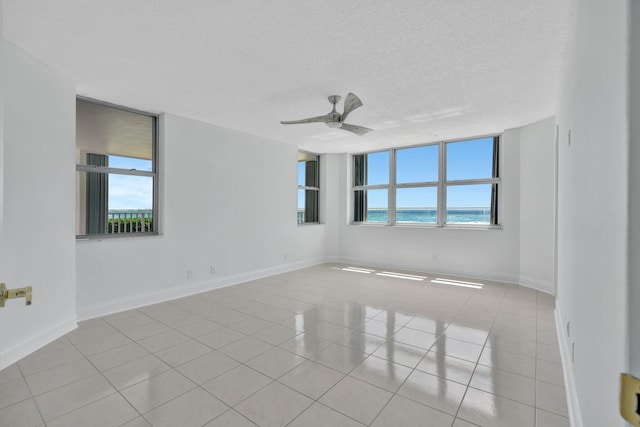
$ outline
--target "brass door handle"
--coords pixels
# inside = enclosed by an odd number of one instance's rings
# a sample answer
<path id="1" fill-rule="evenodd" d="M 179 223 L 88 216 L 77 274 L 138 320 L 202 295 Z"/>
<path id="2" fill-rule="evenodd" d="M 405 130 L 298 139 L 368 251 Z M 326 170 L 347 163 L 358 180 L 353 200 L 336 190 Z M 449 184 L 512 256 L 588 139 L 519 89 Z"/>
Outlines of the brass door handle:
<path id="1" fill-rule="evenodd" d="M 0 283 L 0 307 L 5 307 L 5 300 L 9 299 L 25 297 L 25 305 L 27 306 L 31 305 L 32 301 L 32 287 L 30 286 L 22 288 L 8 289 L 4 283 Z"/>

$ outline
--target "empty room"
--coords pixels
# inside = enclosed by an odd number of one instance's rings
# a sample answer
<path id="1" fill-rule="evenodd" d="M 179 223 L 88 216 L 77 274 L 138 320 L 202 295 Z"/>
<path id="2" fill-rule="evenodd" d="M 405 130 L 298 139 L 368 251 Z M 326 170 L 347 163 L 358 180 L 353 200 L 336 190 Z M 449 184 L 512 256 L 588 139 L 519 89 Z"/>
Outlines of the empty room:
<path id="1" fill-rule="evenodd" d="M 141 1 L 0 0 L 0 419 L 0 426 L 156 426 L 591 427 L 640 425 L 640 316 L 634 308 L 640 306 L 640 150 L 640 4 L 632 0 L 344 1 Z"/>

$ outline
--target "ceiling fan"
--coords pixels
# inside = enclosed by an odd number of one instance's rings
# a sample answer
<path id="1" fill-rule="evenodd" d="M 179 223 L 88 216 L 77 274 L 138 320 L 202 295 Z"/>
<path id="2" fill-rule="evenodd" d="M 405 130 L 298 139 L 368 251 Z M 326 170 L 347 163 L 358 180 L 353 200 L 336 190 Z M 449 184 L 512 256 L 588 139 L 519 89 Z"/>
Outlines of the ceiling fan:
<path id="1" fill-rule="evenodd" d="M 292 121 L 281 121 L 280 124 L 301 124 L 319 122 L 324 123 L 329 127 L 342 129 L 356 134 L 361 136 L 373 130 L 365 127 L 344 123 L 344 121 L 351 112 L 363 105 L 362 101 L 353 93 L 348 93 L 344 102 L 344 112 L 341 114 L 336 111 L 336 104 L 340 101 L 341 97 L 337 95 L 333 95 L 328 97 L 329 102 L 334 105 L 332 111 L 325 115 Z"/>

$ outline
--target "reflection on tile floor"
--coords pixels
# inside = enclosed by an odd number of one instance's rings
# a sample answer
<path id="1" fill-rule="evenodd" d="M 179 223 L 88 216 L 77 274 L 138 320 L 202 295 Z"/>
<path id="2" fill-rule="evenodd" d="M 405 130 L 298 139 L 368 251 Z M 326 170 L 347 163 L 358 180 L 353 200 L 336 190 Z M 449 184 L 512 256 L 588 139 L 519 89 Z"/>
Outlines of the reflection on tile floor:
<path id="1" fill-rule="evenodd" d="M 569 427 L 559 349 L 554 329 L 553 298 L 543 293 L 509 284 L 359 267 L 336 264 L 324 264 L 180 299 L 82 322 L 77 329 L 0 372 L 0 424 L 10 426 L 256 426 L 447 426 L 496 426 Z"/>

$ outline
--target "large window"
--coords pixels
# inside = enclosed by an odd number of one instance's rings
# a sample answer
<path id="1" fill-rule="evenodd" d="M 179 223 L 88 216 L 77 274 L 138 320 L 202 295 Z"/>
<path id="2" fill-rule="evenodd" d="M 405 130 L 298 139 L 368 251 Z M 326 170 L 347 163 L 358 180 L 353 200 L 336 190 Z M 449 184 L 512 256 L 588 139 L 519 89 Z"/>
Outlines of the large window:
<path id="1" fill-rule="evenodd" d="M 476 226 L 498 225 L 499 163 L 499 137 L 489 137 L 462 141 L 441 142 L 428 145 L 353 155 L 353 223 L 420 224 L 439 226 L 454 225 Z"/>
<path id="2" fill-rule="evenodd" d="M 314 154 L 303 152 L 298 152 L 298 193 L 297 220 L 298 224 L 309 223 L 319 223 L 319 156 Z"/>
<path id="3" fill-rule="evenodd" d="M 157 136 L 157 117 L 152 115 L 83 99 L 77 99 L 76 106 L 76 218 L 76 235 L 85 237 L 113 235 L 126 236 L 157 233 L 157 170 L 156 166 Z"/>

